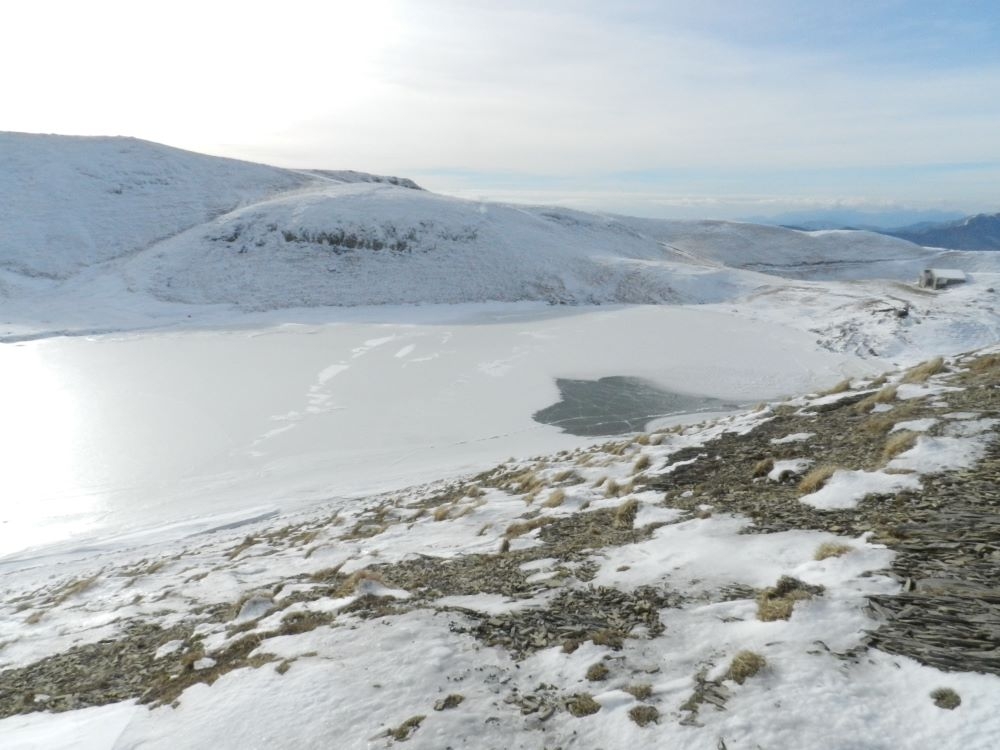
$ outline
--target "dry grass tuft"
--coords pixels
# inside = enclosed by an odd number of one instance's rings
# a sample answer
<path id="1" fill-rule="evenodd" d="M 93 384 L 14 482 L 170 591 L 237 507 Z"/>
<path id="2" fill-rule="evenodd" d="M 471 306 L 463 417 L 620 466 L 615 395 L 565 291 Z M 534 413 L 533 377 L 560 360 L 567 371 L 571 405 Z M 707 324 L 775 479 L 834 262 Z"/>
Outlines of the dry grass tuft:
<path id="1" fill-rule="evenodd" d="M 638 700 L 645 700 L 651 697 L 652 693 L 652 685 L 649 683 L 637 683 L 623 688 L 624 691 L 630 694 Z"/>
<path id="2" fill-rule="evenodd" d="M 823 590 L 821 586 L 811 586 L 799 580 L 789 576 L 782 576 L 774 587 L 767 588 L 760 593 L 757 598 L 757 616 L 759 620 L 766 622 L 790 619 L 796 602 L 809 599 Z"/>
<path id="3" fill-rule="evenodd" d="M 275 666 L 275 670 L 279 675 L 283 675 L 288 672 L 291 667 L 292 661 L 285 659 Z"/>
<path id="4" fill-rule="evenodd" d="M 444 698 L 437 701 L 434 705 L 434 710 L 439 711 L 451 709 L 456 707 L 466 700 L 463 695 L 458 693 L 453 693 L 448 695 Z"/>
<path id="5" fill-rule="evenodd" d="M 754 466 L 752 472 L 752 478 L 759 478 L 767 476 L 774 467 L 774 458 L 768 457 L 757 462 Z"/>
<path id="6" fill-rule="evenodd" d="M 311 631 L 321 626 L 327 625 L 332 622 L 334 618 L 333 614 L 308 611 L 295 611 L 283 616 L 278 632 L 281 635 L 296 635 Z"/>
<path id="7" fill-rule="evenodd" d="M 426 717 L 425 715 L 416 715 L 409 718 L 398 727 L 387 730 L 386 735 L 399 742 L 408 740 L 413 733 L 417 730 Z"/>
<path id="8" fill-rule="evenodd" d="M 934 704 L 940 708 L 948 710 L 953 710 L 961 704 L 961 699 L 957 692 L 950 688 L 938 688 L 931 692 L 930 696 L 934 702 Z"/>
<path id="9" fill-rule="evenodd" d="M 605 496 L 610 498 L 620 496 L 621 490 L 621 486 L 614 480 L 612 479 L 607 481 L 605 488 Z"/>
<path id="10" fill-rule="evenodd" d="M 854 549 L 850 546 L 845 544 L 833 542 L 823 542 L 816 550 L 814 554 L 814 560 L 819 561 L 834 557 L 838 557 L 847 554 Z"/>
<path id="11" fill-rule="evenodd" d="M 861 426 L 861 430 L 875 437 L 881 437 L 889 433 L 896 423 L 904 420 L 918 410 L 916 401 L 905 401 L 893 407 L 892 411 L 870 415 Z"/>
<path id="12" fill-rule="evenodd" d="M 592 665 L 588 668 L 585 676 L 588 681 L 596 682 L 606 680 L 609 674 L 609 669 L 602 663 L 599 662 Z"/>
<path id="13" fill-rule="evenodd" d="M 347 578 L 339 588 L 337 594 L 339 596 L 347 596 L 354 593 L 359 586 L 366 581 L 370 581 L 380 584 L 384 584 L 383 578 L 379 573 L 365 568 L 356 571 L 348 576 Z"/>
<path id="14" fill-rule="evenodd" d="M 630 445 L 629 441 L 622 441 L 615 443 L 610 443 L 605 446 L 604 452 L 615 456 L 620 456 L 627 450 Z"/>
<path id="15" fill-rule="evenodd" d="M 638 512 L 639 504 L 637 499 L 633 498 L 628 498 L 616 510 L 613 521 L 613 528 L 618 529 L 632 529 Z"/>
<path id="16" fill-rule="evenodd" d="M 912 368 L 905 373 L 901 381 L 903 383 L 914 384 L 926 382 L 930 377 L 941 372 L 945 369 L 944 360 L 942 357 L 936 357 Z"/>
<path id="17" fill-rule="evenodd" d="M 892 385 L 883 387 L 878 391 L 870 395 L 856 404 L 854 408 L 857 413 L 869 413 L 878 404 L 887 404 L 893 402 L 896 398 L 897 394 L 897 390 L 896 386 Z"/>
<path id="18" fill-rule="evenodd" d="M 629 718 L 640 727 L 644 727 L 651 723 L 657 723 L 660 715 L 658 709 L 652 706 L 646 705 L 638 705 L 629 710 Z"/>
<path id="19" fill-rule="evenodd" d="M 824 465 L 815 468 L 806 474 L 800 481 L 798 487 L 799 493 L 805 495 L 817 491 L 823 487 L 832 476 L 840 467 L 832 465 Z"/>
<path id="20" fill-rule="evenodd" d="M 898 415 L 893 413 L 895 409 L 891 412 L 876 414 L 869 417 L 861 426 L 862 431 L 876 437 L 887 435 L 898 420 Z"/>
<path id="21" fill-rule="evenodd" d="M 615 650 L 620 650 L 624 643 L 625 633 L 619 630 L 607 628 L 592 632 L 589 639 L 596 645 L 601 645 L 609 647 Z"/>
<path id="22" fill-rule="evenodd" d="M 520 522 L 516 522 L 507 527 L 505 534 L 506 539 L 516 538 L 548 524 L 552 523 L 556 519 L 545 516 L 541 516 L 530 520 Z"/>
<path id="23" fill-rule="evenodd" d="M 242 542 L 230 550 L 227 554 L 228 559 L 233 560 L 245 550 L 255 545 L 258 541 L 254 536 L 246 536 Z"/>
<path id="24" fill-rule="evenodd" d="M 741 685 L 748 679 L 759 673 L 766 665 L 766 661 L 764 657 L 752 651 L 744 650 L 735 655 L 726 674 L 725 679 L 730 679 Z"/>
<path id="25" fill-rule="evenodd" d="M 578 476 L 574 470 L 570 469 L 566 469 L 555 474 L 552 479 L 554 483 L 577 482 Z"/>
<path id="26" fill-rule="evenodd" d="M 512 492 L 519 494 L 529 493 L 542 485 L 543 481 L 535 471 L 527 470 L 512 478 L 509 482 L 508 485 Z"/>
<path id="27" fill-rule="evenodd" d="M 607 475 L 602 475 L 592 483 L 592 487 L 596 489 L 601 487 L 608 479 Z"/>
<path id="28" fill-rule="evenodd" d="M 994 370 L 1000 370 L 1000 354 L 991 354 L 977 358 L 968 364 L 969 370 L 975 374 L 982 374 L 990 372 Z"/>
<path id="29" fill-rule="evenodd" d="M 309 576 L 310 580 L 316 582 L 325 582 L 337 577 L 344 563 L 341 563 L 335 566 L 321 569 L 314 572 Z"/>
<path id="30" fill-rule="evenodd" d="M 918 437 L 918 433 L 906 430 L 902 430 L 891 435 L 886 442 L 883 451 L 883 460 L 888 461 L 900 454 L 912 448 L 916 443 Z"/>
<path id="31" fill-rule="evenodd" d="M 597 713 L 600 709 L 600 704 L 596 702 L 590 694 L 586 693 L 574 694 L 567 704 L 567 710 L 575 717 L 583 717 Z"/>
<path id="32" fill-rule="evenodd" d="M 449 518 L 451 511 L 454 506 L 450 504 L 444 504 L 435 508 L 433 515 L 433 520 L 436 522 L 441 522 L 446 520 Z"/>
<path id="33" fill-rule="evenodd" d="M 54 607 L 60 605 L 68 599 L 84 592 L 91 588 L 98 579 L 97 575 L 90 577 L 77 579 L 68 583 L 54 593 L 48 598 L 47 603 Z"/>
<path id="34" fill-rule="evenodd" d="M 558 488 L 551 492 L 547 500 L 542 504 L 547 508 L 553 508 L 561 506 L 564 503 L 566 496 L 565 490 Z"/>
<path id="35" fill-rule="evenodd" d="M 851 389 L 851 378 L 842 380 L 830 388 L 824 391 L 820 391 L 818 395 L 821 396 L 834 395 L 846 392 Z"/>
<path id="36" fill-rule="evenodd" d="M 637 474 L 641 472 L 650 466 L 650 459 L 648 455 L 642 454 L 638 458 L 633 466 L 633 474 Z"/>
<path id="37" fill-rule="evenodd" d="M 650 434 L 642 433 L 635 438 L 635 443 L 639 445 L 650 445 Z"/>

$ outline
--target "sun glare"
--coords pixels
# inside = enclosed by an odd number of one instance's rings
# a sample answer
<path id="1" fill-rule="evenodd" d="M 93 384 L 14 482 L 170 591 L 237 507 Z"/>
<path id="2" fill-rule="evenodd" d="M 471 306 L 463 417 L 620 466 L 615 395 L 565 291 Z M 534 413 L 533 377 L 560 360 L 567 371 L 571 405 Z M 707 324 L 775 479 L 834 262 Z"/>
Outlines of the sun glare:
<path id="1" fill-rule="evenodd" d="M 20 346 L 0 345 L 0 370 L 3 374 L 4 386 L 0 391 L 0 412 L 3 416 L 3 426 L 0 430 L 0 453 L 3 457 L 3 471 L 0 477 L 0 556 L 9 551 L 63 538 L 69 533 L 82 530 L 88 526 L 99 503 L 99 498 L 83 490 L 79 481 L 84 458 L 78 451 L 78 410 L 71 392 L 37 346 L 29 344 Z"/>
<path id="2" fill-rule="evenodd" d="M 146 6 L 112 0 L 93 3 L 55 3 L 59 11 L 53 15 L 51 5 L 19 3 L 6 30 L 19 29 L 25 33 L 7 34 L 0 48 L 0 62 L 7 71 L 19 71 L 0 82 L 5 104 L 4 129 L 79 134 L 132 135 L 194 148 L 212 142 L 254 142 L 262 131 L 274 134 L 335 107 L 350 110 L 375 88 L 377 61 L 396 34 L 395 12 L 391 2 L 285 2 L 279 9 L 264 3 L 174 3 L 153 15 Z"/>

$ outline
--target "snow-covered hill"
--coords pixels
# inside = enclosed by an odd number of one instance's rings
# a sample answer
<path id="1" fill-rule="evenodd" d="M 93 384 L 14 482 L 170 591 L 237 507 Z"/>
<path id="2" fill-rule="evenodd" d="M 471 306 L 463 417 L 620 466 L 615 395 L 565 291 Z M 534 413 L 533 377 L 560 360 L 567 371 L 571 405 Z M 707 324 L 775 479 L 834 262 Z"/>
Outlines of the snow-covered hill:
<path id="1" fill-rule="evenodd" d="M 728 303 L 812 281 L 835 282 L 875 279 L 912 280 L 922 267 L 941 263 L 987 274 L 1000 272 L 1000 256 L 932 251 L 886 235 L 847 231 L 806 232 L 734 222 L 649 220 L 590 214 L 570 210 L 467 201 L 426 192 L 408 179 L 347 171 L 289 170 L 201 155 L 128 138 L 88 138 L 0 133 L 0 334 L 8 339 L 64 331 L 108 330 L 218 315 L 208 310 L 248 311 L 397 304 L 538 301 L 553 304 L 651 303 L 685 304 Z"/>
<path id="2" fill-rule="evenodd" d="M 659 242 L 612 218 L 461 200 L 384 184 L 333 184 L 247 206 L 164 242 L 131 260 L 124 269 L 134 287 L 147 289 L 160 298 L 191 303 L 226 302 L 253 309 L 297 306 L 540 300 L 552 303 L 645 303 L 717 301 L 731 296 L 733 287 L 752 288 L 762 281 L 740 271 L 676 264 Z"/>
<path id="3" fill-rule="evenodd" d="M 305 186 L 311 179 L 295 172 L 226 159 L 208 157 L 130 138 L 96 138 L 0 133 L 0 267 L 31 276 L 66 278 L 86 266 L 134 252 L 220 214 L 277 193 Z"/>

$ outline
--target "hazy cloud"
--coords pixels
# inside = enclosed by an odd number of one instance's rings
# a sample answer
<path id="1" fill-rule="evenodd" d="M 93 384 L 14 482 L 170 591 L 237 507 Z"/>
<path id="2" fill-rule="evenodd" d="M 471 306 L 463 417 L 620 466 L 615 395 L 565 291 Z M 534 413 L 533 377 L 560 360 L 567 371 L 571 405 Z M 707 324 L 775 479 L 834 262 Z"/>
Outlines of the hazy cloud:
<path id="1" fill-rule="evenodd" d="M 131 3 L 96 0 L 88 4 L 51 2 L 17 6 L 0 59 L 5 69 L 23 71 L 0 82 L 6 129 L 129 134 L 190 148 L 293 166 L 340 167 L 411 174 L 445 191 L 479 191 L 496 197 L 540 195 L 552 201 L 625 203 L 656 211 L 676 200 L 740 211 L 741 201 L 850 200 L 925 203 L 958 201 L 972 210 L 995 204 L 996 165 L 1000 160 L 1000 49 L 996 11 L 990 3 L 935 4 L 918 1 L 816 3 L 767 0 L 756 2 L 491 2 L 435 0 L 389 0 L 360 3 L 175 3 L 162 6 L 157 17 Z M 644 173 L 642 188 L 623 174 Z"/>

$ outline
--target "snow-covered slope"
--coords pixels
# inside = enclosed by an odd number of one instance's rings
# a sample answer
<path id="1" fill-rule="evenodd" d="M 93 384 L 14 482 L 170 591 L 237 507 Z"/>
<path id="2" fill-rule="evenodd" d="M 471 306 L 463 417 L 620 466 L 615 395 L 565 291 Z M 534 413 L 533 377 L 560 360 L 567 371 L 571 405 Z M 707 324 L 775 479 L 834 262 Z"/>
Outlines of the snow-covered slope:
<path id="1" fill-rule="evenodd" d="M 836 231 L 806 232 L 741 223 L 659 221 L 597 215 L 568 210 L 467 201 L 429 193 L 406 179 L 346 171 L 294 171 L 195 154 L 133 139 L 0 134 L 0 334 L 8 339 L 69 330 L 105 330 L 206 316 L 206 308 L 261 311 L 303 307 L 435 303 L 541 301 L 553 304 L 653 303 L 692 304 L 730 302 L 809 281 L 909 280 L 945 256 L 901 240 L 867 232 Z M 1000 255 L 948 254 L 946 264 L 984 273 L 1000 272 Z"/>
<path id="2" fill-rule="evenodd" d="M 125 270 L 134 287 L 147 289 L 162 299 L 194 303 L 227 302 L 254 309 L 296 306 L 539 300 L 555 303 L 644 303 L 716 301 L 730 296 L 733 287 L 752 288 L 762 281 L 741 271 L 692 267 L 671 262 L 662 244 L 614 219 L 460 200 L 388 184 L 337 184 L 253 204 L 162 243 L 129 262 Z"/>
<path id="3" fill-rule="evenodd" d="M 838 230 L 806 232 L 779 227 L 720 221 L 665 222 L 628 219 L 628 223 L 664 243 L 676 259 L 755 270 L 784 277 L 821 280 L 838 280 L 881 277 L 907 279 L 935 253 L 905 241 L 871 232 Z"/>
<path id="4" fill-rule="evenodd" d="M 96 138 L 0 133 L 0 267 L 30 275 L 64 279 L 82 267 L 130 253 L 234 208 L 307 184 L 312 178 L 297 173 L 266 166 L 200 155 L 130 138 Z"/>

